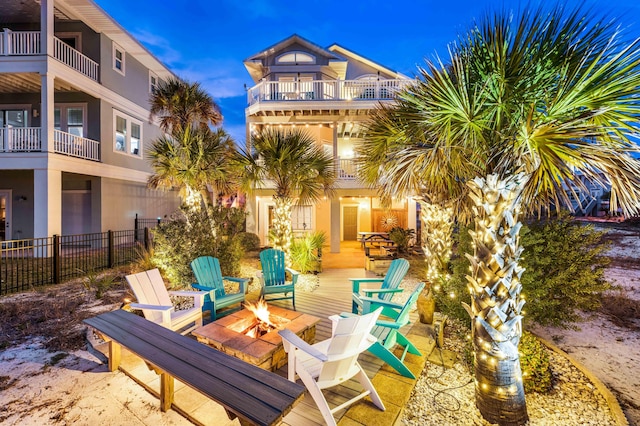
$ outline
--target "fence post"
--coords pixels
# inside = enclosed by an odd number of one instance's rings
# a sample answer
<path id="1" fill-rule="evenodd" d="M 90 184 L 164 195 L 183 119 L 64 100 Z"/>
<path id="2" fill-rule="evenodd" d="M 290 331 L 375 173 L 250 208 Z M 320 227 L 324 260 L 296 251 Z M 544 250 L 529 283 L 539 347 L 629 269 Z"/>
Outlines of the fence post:
<path id="1" fill-rule="evenodd" d="M 144 229 L 144 246 L 147 251 L 150 249 L 150 234 L 149 229 L 150 228 L 146 227 Z"/>
<path id="2" fill-rule="evenodd" d="M 58 285 L 61 281 L 61 268 L 60 247 L 60 243 L 61 243 L 59 235 L 53 235 L 53 242 L 52 240 L 53 248 L 53 283 Z"/>
<path id="3" fill-rule="evenodd" d="M 138 219 L 138 215 L 136 212 L 134 222 L 134 241 L 137 242 L 138 242 L 139 239 L 138 234 L 139 226 Z"/>
<path id="4" fill-rule="evenodd" d="M 115 265 L 115 253 L 114 236 L 112 231 L 108 230 L 107 232 L 108 236 L 108 267 L 112 269 Z"/>

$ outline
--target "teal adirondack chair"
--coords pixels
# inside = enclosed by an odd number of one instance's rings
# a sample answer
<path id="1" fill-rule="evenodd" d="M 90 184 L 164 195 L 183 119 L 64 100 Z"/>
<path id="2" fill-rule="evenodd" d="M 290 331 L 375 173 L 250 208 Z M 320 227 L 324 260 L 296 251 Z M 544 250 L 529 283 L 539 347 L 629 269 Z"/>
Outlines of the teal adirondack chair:
<path id="1" fill-rule="evenodd" d="M 261 296 L 266 301 L 270 301 L 292 299 L 293 308 L 295 311 L 295 285 L 299 276 L 299 272 L 285 266 L 285 255 L 283 251 L 275 249 L 265 249 L 260 254 L 260 258 L 262 270 L 257 273 L 262 285 L 261 290 Z M 286 272 L 290 273 L 292 277 L 291 283 L 286 281 Z M 284 294 L 284 297 L 275 297 L 267 298 L 267 296 L 273 294 Z M 289 292 L 292 295 L 288 296 Z"/>
<path id="2" fill-rule="evenodd" d="M 392 261 L 388 270 L 384 278 L 352 278 L 348 279 L 352 282 L 352 313 L 357 314 L 362 312 L 362 297 L 372 297 L 375 295 L 377 299 L 390 302 L 394 294 L 402 292 L 404 290 L 397 288 L 404 278 L 409 268 L 409 262 L 405 259 L 400 258 Z M 360 283 L 382 283 L 379 289 L 360 289 Z M 386 315 L 384 311 L 382 315 Z"/>
<path id="3" fill-rule="evenodd" d="M 219 261 L 218 259 L 210 256 L 203 256 L 197 258 L 191 262 L 191 267 L 197 281 L 197 283 L 191 284 L 193 288 L 208 292 L 204 299 L 203 312 L 209 309 L 212 321 L 217 319 L 217 311 L 237 304 L 239 308 L 225 311 L 225 314 L 233 312 L 241 308 L 245 299 L 245 295 L 249 278 L 239 278 L 222 276 Z M 225 293 L 224 280 L 235 282 L 239 283 L 239 289 L 237 293 Z"/>
<path id="4" fill-rule="evenodd" d="M 409 314 L 415 305 L 418 297 L 426 284 L 420 283 L 414 290 L 408 299 L 403 305 L 381 300 L 377 298 L 363 297 L 361 298 L 363 305 L 363 315 L 372 312 L 381 307 L 389 319 L 378 319 L 375 326 L 371 332 L 378 340 L 368 350 L 374 355 L 381 359 L 388 364 L 403 376 L 413 379 L 415 379 L 415 375 L 407 368 L 404 362 L 407 352 L 416 355 L 421 356 L 421 352 L 399 330 L 409 323 Z M 401 357 L 399 358 L 392 352 L 396 344 L 401 345 L 404 349 Z M 354 314 L 341 314 L 344 316 L 351 316 Z"/>

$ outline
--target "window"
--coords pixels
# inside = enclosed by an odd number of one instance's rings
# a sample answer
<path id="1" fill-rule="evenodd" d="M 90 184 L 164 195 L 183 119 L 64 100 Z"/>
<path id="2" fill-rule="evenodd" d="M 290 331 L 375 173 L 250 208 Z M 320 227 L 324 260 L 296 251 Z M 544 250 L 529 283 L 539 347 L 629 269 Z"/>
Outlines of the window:
<path id="1" fill-rule="evenodd" d="M 142 157 L 142 122 L 117 111 L 114 111 L 114 151 L 127 155 Z"/>
<path id="2" fill-rule="evenodd" d="M 303 206 L 294 206 L 292 209 L 292 230 L 310 230 L 312 227 L 312 206 L 308 205 Z"/>
<path id="3" fill-rule="evenodd" d="M 113 44 L 113 69 L 125 76 L 125 61 L 126 57 L 125 52 L 121 47 L 114 43 Z"/>
<path id="4" fill-rule="evenodd" d="M 85 137 L 85 105 L 72 105 L 56 104 L 54 108 L 54 129 L 62 131 L 80 137 Z"/>
<path id="5" fill-rule="evenodd" d="M 149 72 L 149 93 L 154 94 L 156 91 L 158 87 L 159 81 L 157 75 L 150 71 Z"/>
<path id="6" fill-rule="evenodd" d="M 304 52 L 289 52 L 280 56 L 276 59 L 276 63 L 292 63 L 297 64 L 301 63 L 308 64 L 315 64 L 316 60 L 314 56 Z"/>

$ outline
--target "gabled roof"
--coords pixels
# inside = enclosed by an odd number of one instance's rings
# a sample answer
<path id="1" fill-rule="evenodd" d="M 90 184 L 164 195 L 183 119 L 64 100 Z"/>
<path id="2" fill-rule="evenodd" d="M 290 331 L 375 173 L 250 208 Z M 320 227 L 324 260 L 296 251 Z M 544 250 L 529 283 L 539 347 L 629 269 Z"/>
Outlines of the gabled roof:
<path id="1" fill-rule="evenodd" d="M 329 66 L 336 70 L 337 74 L 345 74 L 347 60 L 312 42 L 296 34 L 293 35 L 276 43 L 257 53 L 249 57 L 243 61 L 253 80 L 257 82 L 264 76 L 263 59 L 284 50 L 289 46 L 295 44 L 299 44 L 304 46 L 317 55 L 325 57 L 329 59 Z"/>
<path id="2" fill-rule="evenodd" d="M 409 79 L 409 77 L 382 65 L 356 53 L 336 43 L 333 44 L 326 49 L 342 56 L 356 60 L 374 68 L 375 69 L 386 74 L 393 76 L 398 79 Z"/>

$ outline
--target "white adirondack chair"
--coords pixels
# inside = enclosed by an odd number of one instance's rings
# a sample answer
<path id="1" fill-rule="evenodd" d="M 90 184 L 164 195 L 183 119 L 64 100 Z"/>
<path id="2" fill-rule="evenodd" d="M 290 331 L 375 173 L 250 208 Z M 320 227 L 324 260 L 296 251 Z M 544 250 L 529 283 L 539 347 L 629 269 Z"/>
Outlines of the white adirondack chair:
<path id="1" fill-rule="evenodd" d="M 375 311 L 366 315 L 344 318 L 337 315 L 329 317 L 332 321 L 332 337 L 328 339 L 313 345 L 308 344 L 294 333 L 286 329 L 278 332 L 282 336 L 284 348 L 288 355 L 288 379 L 295 382 L 297 374 L 307 388 L 319 409 L 327 425 L 336 425 L 333 413 L 344 408 L 369 395 L 376 406 L 384 411 L 384 405 L 365 372 L 357 360 L 359 354 L 369 348 L 378 339 L 370 334 L 382 310 L 381 307 Z M 331 410 L 322 392 L 322 389 L 333 387 L 354 377 L 355 375 L 364 389 L 362 393 Z"/>
<path id="2" fill-rule="evenodd" d="M 202 325 L 202 308 L 206 292 L 192 291 L 168 291 L 158 269 L 150 270 L 126 276 L 126 280 L 133 291 L 139 303 L 130 303 L 131 308 L 142 310 L 146 319 L 161 325 L 174 331 L 180 331 L 183 335 Z M 176 311 L 169 296 L 171 294 L 178 296 L 194 297 L 194 308 Z"/>

